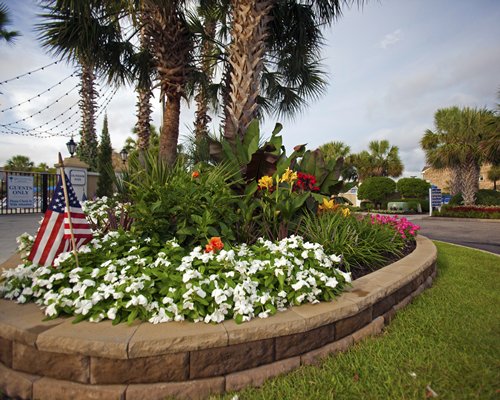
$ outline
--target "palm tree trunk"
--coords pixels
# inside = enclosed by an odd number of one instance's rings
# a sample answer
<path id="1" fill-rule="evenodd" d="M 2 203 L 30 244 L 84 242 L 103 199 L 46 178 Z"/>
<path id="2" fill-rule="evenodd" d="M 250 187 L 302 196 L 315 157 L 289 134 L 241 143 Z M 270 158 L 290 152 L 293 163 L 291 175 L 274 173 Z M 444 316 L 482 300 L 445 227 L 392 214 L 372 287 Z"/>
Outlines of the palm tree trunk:
<path id="1" fill-rule="evenodd" d="M 138 136 L 138 145 L 139 153 L 143 155 L 143 154 L 149 147 L 151 114 L 152 114 L 151 104 L 150 100 L 152 96 L 151 83 L 147 78 L 149 85 L 142 81 L 143 85 L 139 84 L 136 89 L 138 101 L 137 104 L 137 115 L 136 132 Z M 143 27 L 140 32 L 140 42 L 141 50 L 149 49 L 149 37 L 145 34 L 145 30 Z M 145 75 L 149 77 L 150 71 L 148 67 Z"/>
<path id="2" fill-rule="evenodd" d="M 274 0 L 231 0 L 233 21 L 231 34 L 232 38 L 229 53 L 229 59 L 231 75 L 228 102 L 225 106 L 225 113 L 226 117 L 224 131 L 224 138 L 233 143 L 236 137 L 243 137 L 251 121 L 257 116 L 258 110 L 257 99 L 260 93 L 260 80 L 263 68 L 263 58 L 265 50 L 265 41 L 267 34 L 267 25 L 270 19 L 269 13 Z"/>
<path id="3" fill-rule="evenodd" d="M 480 168 L 478 164 L 472 157 L 468 157 L 464 165 L 463 174 L 463 181 L 462 196 L 463 194 L 464 205 L 474 205 L 475 201 L 476 194 L 479 188 L 479 182 Z"/>
<path id="4" fill-rule="evenodd" d="M 205 85 L 201 85 L 198 93 L 195 98 L 197 109 L 195 113 L 195 134 L 196 142 L 199 142 L 208 136 L 208 124 L 210 123 L 211 119 L 208 113 L 208 107 L 209 101 Z M 207 38 L 203 38 L 202 51 L 202 70 L 207 79 L 211 83 L 213 71 L 213 62 L 212 55 L 214 48 L 214 44 L 209 38 L 214 38 L 216 30 L 216 22 L 209 19 L 205 21 L 204 31 Z"/>
<path id="5" fill-rule="evenodd" d="M 450 168 L 450 183 L 449 181 L 450 186 L 449 191 L 450 189 L 450 194 L 453 196 L 457 194 L 462 193 L 463 189 L 463 173 L 462 168 L 459 164 Z"/>
<path id="6" fill-rule="evenodd" d="M 95 89 L 95 77 L 92 64 L 82 61 L 81 64 L 81 85 L 80 92 L 81 98 L 80 103 L 80 107 L 82 114 L 82 124 L 81 141 L 78 150 L 78 154 L 82 161 L 88 163 L 94 171 L 97 167 L 97 140 L 95 126 L 95 117 L 97 92 Z"/>
<path id="7" fill-rule="evenodd" d="M 163 120 L 160 138 L 160 143 L 159 156 L 160 160 L 164 160 L 169 165 L 173 165 L 175 162 L 177 154 L 177 148 L 179 132 L 179 126 L 180 108 L 181 96 L 178 92 L 174 94 L 167 94 L 167 101 L 163 116 Z"/>

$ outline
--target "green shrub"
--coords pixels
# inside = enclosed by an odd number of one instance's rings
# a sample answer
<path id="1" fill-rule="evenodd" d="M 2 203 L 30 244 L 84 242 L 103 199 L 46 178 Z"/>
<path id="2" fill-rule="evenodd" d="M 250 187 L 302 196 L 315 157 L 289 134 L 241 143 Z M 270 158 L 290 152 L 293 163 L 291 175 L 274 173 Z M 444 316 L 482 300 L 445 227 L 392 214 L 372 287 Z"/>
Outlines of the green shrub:
<path id="1" fill-rule="evenodd" d="M 475 204 L 480 205 L 500 205 L 500 192 L 498 191 L 486 189 L 480 189 L 476 194 L 476 200 Z M 463 205 L 463 198 L 461 193 L 458 194 L 454 195 L 451 199 L 449 203 L 451 205 Z"/>
<path id="2" fill-rule="evenodd" d="M 237 214 L 238 206 L 238 199 L 231 189 L 230 183 L 232 176 L 229 172 L 227 167 L 221 166 L 212 167 L 195 171 L 200 175 L 194 176 L 180 163 L 172 167 L 150 160 L 147 167 L 136 171 L 130 178 L 127 184 L 131 201 L 130 214 L 134 219 L 133 230 L 150 237 L 155 236 L 162 240 L 178 239 L 181 244 L 192 246 L 205 242 L 211 236 L 221 236 L 226 240 L 236 240 L 235 228 L 238 224 L 239 218 Z"/>
<path id="3" fill-rule="evenodd" d="M 395 255 L 400 255 L 404 245 L 403 240 L 395 233 L 394 229 L 387 226 L 371 224 L 370 219 L 358 219 L 354 216 L 345 217 L 340 213 L 322 213 L 318 216 L 309 213 L 302 219 L 299 232 L 305 240 L 323 244 L 326 253 L 341 254 L 346 268 L 352 270 L 362 266 L 367 266 L 373 270 L 385 264 L 388 257 Z"/>
<path id="4" fill-rule="evenodd" d="M 424 180 L 416 178 L 403 178 L 397 181 L 397 190 L 401 195 L 404 199 L 411 198 L 423 198 L 428 197 L 428 193 L 430 186 L 430 184 Z"/>
<path id="5" fill-rule="evenodd" d="M 370 177 L 365 180 L 360 186 L 358 192 L 358 198 L 364 200 L 369 200 L 375 204 L 379 206 L 388 201 L 391 196 L 395 193 L 396 185 L 395 181 L 389 178 L 385 177 Z"/>
<path id="6" fill-rule="evenodd" d="M 423 213 L 429 212 L 429 201 L 428 199 L 420 198 L 408 198 L 404 200 L 412 204 L 412 206 L 416 206 L 416 204 L 420 204 L 421 208 Z"/>

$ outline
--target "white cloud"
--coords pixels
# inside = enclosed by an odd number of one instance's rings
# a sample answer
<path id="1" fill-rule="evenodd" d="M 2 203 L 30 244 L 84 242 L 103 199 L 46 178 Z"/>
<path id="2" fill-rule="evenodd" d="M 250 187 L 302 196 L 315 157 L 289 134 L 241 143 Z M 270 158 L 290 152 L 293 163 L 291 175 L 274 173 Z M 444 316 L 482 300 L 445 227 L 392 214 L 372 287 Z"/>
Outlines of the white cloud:
<path id="1" fill-rule="evenodd" d="M 381 49 L 386 49 L 386 48 L 395 44 L 401 40 L 401 33 L 402 33 L 401 29 L 397 29 L 391 33 L 385 35 L 383 39 L 379 42 L 379 47 L 383 48 Z"/>

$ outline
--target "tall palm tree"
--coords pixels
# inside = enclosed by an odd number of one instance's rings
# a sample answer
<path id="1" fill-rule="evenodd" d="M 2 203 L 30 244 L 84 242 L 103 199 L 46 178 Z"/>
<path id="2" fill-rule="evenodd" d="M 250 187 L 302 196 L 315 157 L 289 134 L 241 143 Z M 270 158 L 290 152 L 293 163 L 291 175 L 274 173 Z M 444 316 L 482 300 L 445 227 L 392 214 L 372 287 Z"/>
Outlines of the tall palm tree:
<path id="1" fill-rule="evenodd" d="M 179 124 L 181 99 L 185 96 L 186 86 L 194 68 L 192 63 L 193 45 L 193 36 L 189 30 L 184 12 L 185 8 L 184 1 L 180 0 L 143 0 L 140 19 L 143 24 L 145 34 L 151 38 L 151 49 L 155 67 L 158 73 L 161 90 L 167 101 L 164 109 L 160 140 L 159 157 L 169 164 L 173 164 L 176 160 L 179 131 Z"/>
<path id="2" fill-rule="evenodd" d="M 21 34 L 17 31 L 7 30 L 7 26 L 11 24 L 11 20 L 9 15 L 9 11 L 7 7 L 4 3 L 0 3 L 0 39 L 4 40 L 8 43 L 11 43 Z"/>
<path id="3" fill-rule="evenodd" d="M 97 139 L 95 125 L 96 99 L 98 95 L 96 88 L 96 74 L 101 73 L 114 78 L 123 76 L 122 64 L 120 58 L 123 53 L 123 45 L 119 23 L 115 13 L 111 12 L 112 2 L 110 5 L 98 0 L 79 1 L 65 0 L 46 0 L 41 3 L 44 11 L 40 16 L 43 21 L 37 25 L 37 29 L 40 33 L 39 38 L 43 46 L 53 54 L 80 66 L 80 94 L 81 98 L 80 105 L 82 116 L 82 136 L 78 150 L 80 157 L 94 169 L 97 169 Z"/>
<path id="4" fill-rule="evenodd" d="M 425 152 L 427 163 L 438 169 L 449 168 L 451 172 L 451 181 L 450 190 L 451 194 L 462 193 L 466 205 L 474 204 L 476 193 L 479 187 L 479 173 L 481 164 L 486 161 L 494 161 L 497 152 L 491 152 L 491 147 L 483 145 L 493 137 L 498 134 L 498 125 L 494 124 L 496 116 L 493 111 L 482 109 L 450 107 L 451 108 L 439 109 L 435 114 L 435 131 L 427 130 L 421 141 L 421 145 Z"/>
<path id="5" fill-rule="evenodd" d="M 321 150 L 326 161 L 338 159 L 340 157 L 345 158 L 349 155 L 351 151 L 350 147 L 343 142 L 339 141 L 331 141 L 319 146 L 319 150 Z"/>
<path id="6" fill-rule="evenodd" d="M 324 82 L 321 78 L 318 55 L 321 42 L 318 26 L 331 23 L 341 14 L 341 6 L 353 4 L 354 0 L 310 0 L 304 1 L 292 0 L 288 1 L 266 0 L 231 0 L 232 21 L 231 32 L 231 43 L 229 47 L 227 77 L 230 77 L 224 110 L 225 118 L 224 135 L 227 140 L 234 141 L 236 137 L 242 137 L 251 121 L 260 114 L 259 101 L 262 91 L 261 82 L 274 90 L 274 98 L 280 94 L 285 101 L 279 111 L 295 111 L 303 102 L 299 93 L 316 96 L 324 87 Z M 272 60 L 278 52 L 282 54 L 276 70 L 266 69 L 266 60 Z M 288 46 L 283 46 L 284 41 L 273 48 L 272 44 L 280 42 L 271 39 L 275 33 L 283 40 L 287 40 Z M 313 28 L 314 36 L 308 35 L 307 28 Z M 284 57 L 283 50 L 288 53 L 288 57 Z M 299 80 L 301 75 L 305 77 L 301 83 Z M 299 15 L 297 20 L 289 19 Z M 286 15 L 285 20 L 279 18 Z M 284 85 L 276 77 L 284 81 Z M 286 31 L 286 35 L 279 34 Z"/>

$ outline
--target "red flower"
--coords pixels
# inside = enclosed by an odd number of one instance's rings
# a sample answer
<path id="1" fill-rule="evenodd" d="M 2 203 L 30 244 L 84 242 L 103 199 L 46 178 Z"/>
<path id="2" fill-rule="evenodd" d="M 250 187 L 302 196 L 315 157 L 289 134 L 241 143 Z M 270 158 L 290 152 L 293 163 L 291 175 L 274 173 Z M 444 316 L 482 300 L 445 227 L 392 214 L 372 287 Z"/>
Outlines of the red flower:
<path id="1" fill-rule="evenodd" d="M 319 191 L 320 187 L 316 186 L 317 181 L 315 176 L 313 175 L 300 172 L 298 172 L 297 176 L 297 180 L 294 185 L 293 190 L 295 191 L 299 190 L 306 191 Z"/>
<path id="2" fill-rule="evenodd" d="M 224 245 L 220 237 L 212 237 L 209 242 L 206 246 L 205 248 L 205 252 L 213 252 L 218 251 L 223 249 Z"/>
<path id="3" fill-rule="evenodd" d="M 193 171 L 192 174 L 192 178 L 198 178 L 199 176 L 199 172 L 197 171 Z"/>

